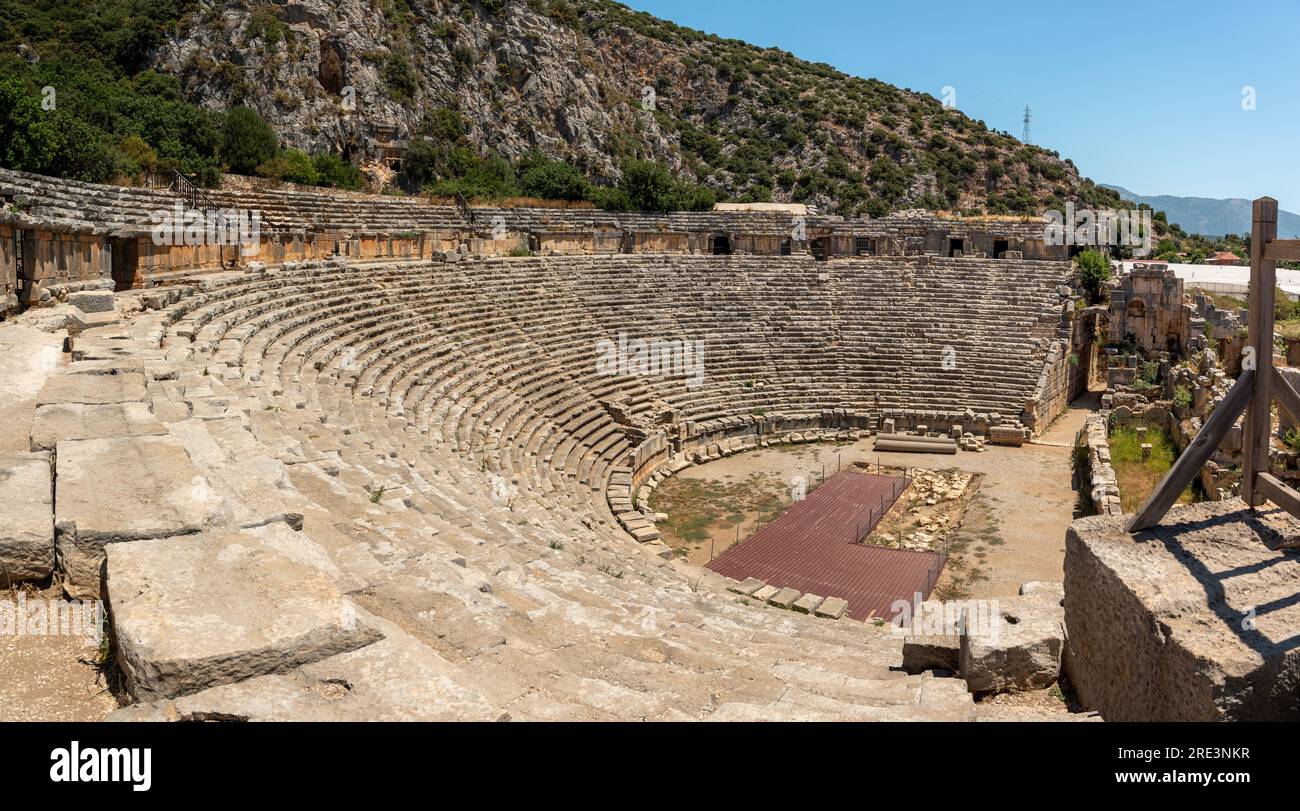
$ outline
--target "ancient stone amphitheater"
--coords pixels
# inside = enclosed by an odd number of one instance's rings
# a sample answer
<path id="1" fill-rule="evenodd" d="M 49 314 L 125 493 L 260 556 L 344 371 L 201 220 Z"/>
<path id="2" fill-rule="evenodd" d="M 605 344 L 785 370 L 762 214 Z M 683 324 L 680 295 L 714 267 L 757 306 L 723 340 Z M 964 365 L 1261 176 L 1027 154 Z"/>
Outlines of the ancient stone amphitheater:
<path id="1" fill-rule="evenodd" d="M 144 243 L 144 211 L 173 205 L 174 192 L 62 185 L 4 173 L 6 254 L 32 307 L 0 336 L 40 328 L 68 334 L 63 359 L 25 372 L 31 451 L 0 456 L 0 497 L 36 504 L 0 535 L 11 579 L 55 579 L 73 599 L 107 599 L 116 653 L 132 703 L 119 718 L 389 719 L 975 719 L 976 710 L 963 681 L 900 672 L 901 642 L 884 627 L 764 607 L 728 591 L 733 582 L 674 558 L 639 505 L 639 488 L 689 464 L 773 443 L 864 436 L 886 421 L 1026 437 L 1068 400 L 1069 291 L 1067 262 L 944 255 L 926 248 L 924 230 L 814 221 L 828 242 L 859 227 L 901 250 L 889 255 L 812 257 L 806 244 L 763 241 L 790 223 L 738 214 L 593 221 L 609 214 L 512 211 L 511 238 L 485 234 L 453 209 L 393 201 L 381 221 L 365 222 L 366 200 L 262 192 L 220 201 L 266 208 L 265 254 L 230 262 L 220 249 L 182 247 L 133 257 L 130 276 L 120 274 L 121 242 Z M 701 342 L 703 374 L 610 374 L 598 364 L 597 346 L 620 336 Z M 731 256 L 702 255 L 698 233 L 727 232 Z M 579 249 L 564 255 L 537 245 L 557 230 Z M 492 256 L 523 238 L 542 256 Z M 622 251 L 601 253 L 599 235 L 615 228 Z"/>

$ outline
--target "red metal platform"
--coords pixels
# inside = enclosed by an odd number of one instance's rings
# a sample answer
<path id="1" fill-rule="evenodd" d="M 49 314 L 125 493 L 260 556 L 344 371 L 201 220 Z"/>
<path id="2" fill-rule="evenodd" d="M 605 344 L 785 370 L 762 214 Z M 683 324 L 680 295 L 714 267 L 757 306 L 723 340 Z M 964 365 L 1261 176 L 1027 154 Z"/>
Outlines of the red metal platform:
<path id="1" fill-rule="evenodd" d="M 805 498 L 747 540 L 737 544 L 708 564 L 709 569 L 737 580 L 753 577 L 772 585 L 828 597 L 841 597 L 848 602 L 848 616 L 860 620 L 876 617 L 892 619 L 891 604 L 900 599 L 911 603 L 916 592 L 928 597 L 947 558 L 943 553 L 891 549 L 857 542 L 868 535 L 910 483 L 910 479 L 846 471 L 830 477 Z"/>

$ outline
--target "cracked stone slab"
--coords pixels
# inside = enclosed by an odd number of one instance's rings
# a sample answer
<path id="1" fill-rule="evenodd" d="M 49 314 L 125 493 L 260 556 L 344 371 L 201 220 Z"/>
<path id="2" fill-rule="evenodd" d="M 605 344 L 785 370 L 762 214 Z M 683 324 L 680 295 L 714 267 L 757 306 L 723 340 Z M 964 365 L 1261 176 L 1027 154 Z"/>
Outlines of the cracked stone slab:
<path id="1" fill-rule="evenodd" d="M 117 660 L 124 670 L 129 692 L 139 700 L 172 698 L 268 675 L 282 673 L 372 644 L 384 636 L 361 618 L 354 604 L 340 592 L 329 575 L 316 565 L 323 553 L 308 536 L 279 523 L 261 528 L 114 544 L 107 547 L 107 597 L 114 622 Z"/>
<path id="2" fill-rule="evenodd" d="M 147 403 L 138 402 L 103 404 L 60 403 L 40 406 L 36 411 L 30 436 L 30 446 L 33 451 L 54 449 L 59 441 L 156 435 L 165 435 L 168 431 L 154 416 Z"/>
<path id="3" fill-rule="evenodd" d="M 59 442 L 56 453 L 57 498 L 55 512 L 57 566 L 66 593 L 77 599 L 94 599 L 100 597 L 100 570 L 106 544 L 196 533 L 214 524 L 228 512 L 221 497 L 191 461 L 182 444 L 166 435 Z"/>
<path id="4" fill-rule="evenodd" d="M 30 327 L 4 322 L 0 327 L 0 424 L 6 428 L 0 434 L 0 452 L 22 452 L 28 449 L 27 439 L 30 429 L 35 399 L 50 377 L 57 374 L 63 355 L 64 335 L 47 333 Z"/>
<path id="5" fill-rule="evenodd" d="M 267 721 L 398 721 L 503 720 L 509 716 L 457 677 L 449 661 L 393 624 L 363 614 L 364 619 L 376 622 L 386 638 L 357 650 L 326 658 L 288 673 L 256 677 L 239 683 L 219 686 L 191 695 L 129 706 L 111 714 L 109 721 L 187 721 L 212 720 Z"/>
<path id="6" fill-rule="evenodd" d="M 53 376 L 48 379 L 37 397 L 36 405 L 63 404 L 106 404 L 144 401 L 146 397 L 144 375 L 139 373 L 120 374 L 68 374 Z"/>
<path id="7" fill-rule="evenodd" d="M 43 580 L 52 574 L 54 563 L 53 502 L 49 454 L 0 454 L 0 589 L 24 581 Z"/>

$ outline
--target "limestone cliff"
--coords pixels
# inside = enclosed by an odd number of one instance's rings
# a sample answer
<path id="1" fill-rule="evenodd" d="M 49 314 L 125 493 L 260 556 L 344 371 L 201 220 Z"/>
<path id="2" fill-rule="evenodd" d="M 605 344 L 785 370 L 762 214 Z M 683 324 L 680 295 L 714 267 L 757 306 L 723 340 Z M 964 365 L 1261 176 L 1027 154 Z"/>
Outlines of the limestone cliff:
<path id="1" fill-rule="evenodd" d="M 1080 178 L 1072 163 L 983 126 L 929 96 L 846 75 L 791 55 L 685 29 L 605 0 L 489 0 L 476 3 L 441 0 L 292 0 L 278 3 L 201 0 L 151 58 L 156 68 L 181 76 L 186 96 L 212 109 L 247 103 L 270 121 L 286 146 L 337 150 L 357 160 L 378 142 L 419 137 L 434 127 L 431 113 L 441 107 L 456 110 L 479 150 L 513 158 L 532 148 L 567 159 L 598 179 L 616 179 L 622 158 L 653 158 L 730 196 L 807 202 L 847 214 L 919 206 L 1032 212 L 1051 202 L 1108 195 Z"/>

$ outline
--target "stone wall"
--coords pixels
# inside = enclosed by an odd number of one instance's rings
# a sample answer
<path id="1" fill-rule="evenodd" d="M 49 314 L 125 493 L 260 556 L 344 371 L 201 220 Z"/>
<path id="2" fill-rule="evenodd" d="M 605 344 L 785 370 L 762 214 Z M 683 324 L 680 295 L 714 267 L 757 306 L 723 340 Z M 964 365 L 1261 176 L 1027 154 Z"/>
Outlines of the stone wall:
<path id="1" fill-rule="evenodd" d="M 1121 515 L 1122 511 L 1117 477 L 1111 462 L 1110 449 L 1108 438 L 1108 417 L 1104 414 L 1093 414 L 1088 417 L 1076 440 L 1076 446 L 1086 453 L 1086 467 L 1078 472 L 1087 477 L 1087 481 L 1076 482 L 1076 486 L 1087 486 L 1094 514 L 1109 515 Z"/>
<path id="2" fill-rule="evenodd" d="M 1067 532 L 1065 563 L 1066 671 L 1083 707 L 1099 711 L 1110 721 L 1300 720 L 1300 662 L 1293 645 L 1300 618 L 1300 606 L 1293 597 L 1300 591 L 1300 560 L 1279 547 L 1297 540 L 1300 530 L 1293 519 L 1252 513 L 1238 498 L 1229 501 L 1174 507 L 1156 528 L 1132 536 L 1124 530 L 1124 517 L 1098 516 L 1077 520 Z"/>
<path id="3" fill-rule="evenodd" d="M 1204 336 L 1191 332 L 1192 307 L 1184 303 L 1184 282 L 1164 263 L 1138 263 L 1112 292 L 1110 308 L 1110 343 L 1121 343 L 1130 335 L 1138 348 L 1146 352 L 1161 351 L 1184 353 L 1198 347 Z"/>
<path id="4" fill-rule="evenodd" d="M 61 232 L 43 229 L 21 230 L 23 262 L 29 284 L 22 296 L 26 305 L 49 302 L 60 290 L 75 290 L 87 285 L 96 286 L 111 279 L 112 253 L 105 237 L 91 233 Z"/>
<path id="5" fill-rule="evenodd" d="M 1084 368 L 1079 355 L 1071 350 L 1070 344 L 1058 340 L 1050 348 L 1037 386 L 1031 401 L 1027 404 L 1022 421 L 1035 433 L 1040 432 L 1069 407 L 1069 403 L 1085 389 Z"/>

